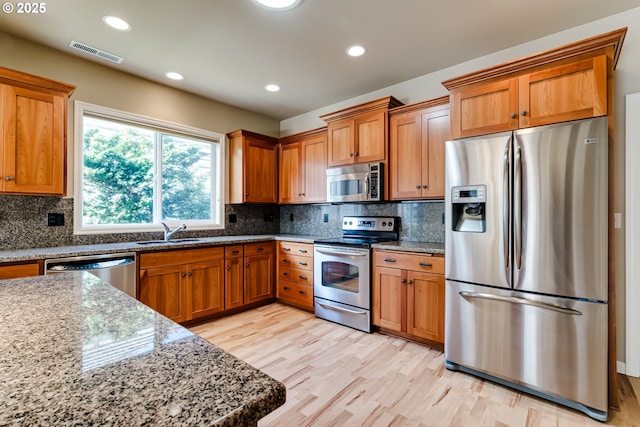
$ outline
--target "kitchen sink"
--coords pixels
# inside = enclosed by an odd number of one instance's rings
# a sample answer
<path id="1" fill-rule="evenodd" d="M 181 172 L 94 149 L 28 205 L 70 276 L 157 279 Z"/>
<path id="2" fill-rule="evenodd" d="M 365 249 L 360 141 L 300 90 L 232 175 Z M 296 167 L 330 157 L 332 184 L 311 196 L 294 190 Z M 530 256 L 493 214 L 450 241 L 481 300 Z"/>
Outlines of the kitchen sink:
<path id="1" fill-rule="evenodd" d="M 144 241 L 136 242 L 136 244 L 141 245 L 148 245 L 169 244 L 183 243 L 190 242 L 196 242 L 202 240 L 198 238 L 184 238 L 182 239 L 172 239 L 167 241 L 165 240 L 156 240 Z"/>

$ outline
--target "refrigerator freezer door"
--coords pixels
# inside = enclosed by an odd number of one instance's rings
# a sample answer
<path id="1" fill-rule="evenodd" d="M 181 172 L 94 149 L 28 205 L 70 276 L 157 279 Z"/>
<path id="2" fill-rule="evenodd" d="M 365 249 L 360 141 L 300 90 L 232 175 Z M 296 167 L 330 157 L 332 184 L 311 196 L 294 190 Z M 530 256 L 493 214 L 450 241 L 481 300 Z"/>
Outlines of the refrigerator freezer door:
<path id="1" fill-rule="evenodd" d="M 510 246 L 509 226 L 510 200 L 509 196 L 512 132 L 461 140 L 447 141 L 445 145 L 445 231 L 445 252 L 447 256 L 445 276 L 448 279 L 510 288 L 511 265 L 509 260 Z M 478 232 L 483 227 L 454 229 L 454 191 L 464 186 L 483 186 L 486 201 L 483 212 L 486 220 L 484 231 Z"/>
<path id="2" fill-rule="evenodd" d="M 606 117 L 516 131 L 514 145 L 514 273 L 514 289 L 547 294 L 607 301 L 607 238 L 608 226 L 607 169 L 608 137 Z"/>
<path id="3" fill-rule="evenodd" d="M 506 384 L 558 402 L 582 411 L 597 419 L 605 420 L 608 407 L 607 392 L 607 304 L 531 295 L 518 292 L 446 281 L 445 358 L 449 369 L 472 370 L 474 374 L 483 374 Z"/>

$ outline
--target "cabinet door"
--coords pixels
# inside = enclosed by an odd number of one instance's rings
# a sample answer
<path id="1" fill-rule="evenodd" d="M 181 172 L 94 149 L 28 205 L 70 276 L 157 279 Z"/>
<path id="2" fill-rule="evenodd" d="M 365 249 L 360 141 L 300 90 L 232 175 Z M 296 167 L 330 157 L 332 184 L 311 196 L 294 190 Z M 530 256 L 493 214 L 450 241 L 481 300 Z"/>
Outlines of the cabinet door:
<path id="1" fill-rule="evenodd" d="M 422 170 L 423 162 L 429 164 L 428 156 L 423 159 L 422 150 L 422 117 L 419 111 L 390 117 L 390 198 L 394 200 L 414 199 L 421 197 Z"/>
<path id="2" fill-rule="evenodd" d="M 243 265 L 243 258 L 233 258 L 225 260 L 225 309 L 230 309 L 244 305 L 244 287 L 243 274 L 244 270 Z"/>
<path id="3" fill-rule="evenodd" d="M 406 315 L 405 309 L 406 305 L 405 277 L 406 273 L 402 270 L 375 266 L 373 272 L 373 324 L 377 326 L 400 332 L 404 331 Z"/>
<path id="4" fill-rule="evenodd" d="M 353 119 L 349 118 L 328 123 L 328 166 L 333 166 L 351 164 L 355 162 L 355 123 Z"/>
<path id="5" fill-rule="evenodd" d="M 250 137 L 246 137 L 245 146 L 246 157 L 245 160 L 245 201 L 257 203 L 277 203 L 278 198 L 277 189 L 277 184 L 278 174 L 276 169 L 277 165 L 276 147 L 275 146 Z"/>
<path id="6" fill-rule="evenodd" d="M 444 276 L 412 271 L 407 271 L 407 333 L 420 337 L 441 343 L 444 343 Z"/>
<path id="7" fill-rule="evenodd" d="M 356 151 L 355 156 L 355 163 L 361 163 L 386 160 L 386 135 L 387 131 L 386 124 L 387 110 L 384 111 L 375 111 L 357 116 L 355 120 L 355 137 L 356 141 L 355 146 Z"/>
<path id="8" fill-rule="evenodd" d="M 302 173 L 303 189 L 303 201 L 309 203 L 326 201 L 327 193 L 326 187 L 327 151 L 327 135 L 321 135 L 303 142 L 302 147 L 303 169 Z"/>
<path id="9" fill-rule="evenodd" d="M 422 161 L 421 196 L 425 198 L 444 198 L 445 185 L 444 181 L 445 177 L 445 173 L 444 169 L 445 163 L 444 154 L 445 142 L 449 139 L 450 133 L 450 118 L 448 109 L 422 115 Z"/>
<path id="10" fill-rule="evenodd" d="M 168 267 L 152 268 L 140 271 L 140 287 L 139 291 L 140 297 L 140 301 L 156 311 L 177 322 L 182 322 L 188 320 L 185 293 L 182 288 L 184 285 L 186 277 L 185 266 L 170 266 Z"/>
<path id="11" fill-rule="evenodd" d="M 517 129 L 519 124 L 518 119 L 518 78 L 512 78 L 489 83 L 480 83 L 455 89 L 450 92 L 451 112 L 450 132 L 453 139 L 457 139 L 470 136 L 487 134 Z"/>
<path id="12" fill-rule="evenodd" d="M 4 135 L 4 153 L 3 162 L 4 180 L 4 192 L 63 195 L 66 189 L 64 180 L 65 168 L 65 128 L 66 124 L 65 109 L 66 98 L 27 89 L 9 86 L 4 87 L 4 115 L 3 119 Z"/>
<path id="13" fill-rule="evenodd" d="M 605 115 L 607 114 L 607 57 L 603 55 L 521 76 L 519 81 L 520 127 L 530 127 Z"/>
<path id="14" fill-rule="evenodd" d="M 280 203 L 296 203 L 302 200 L 303 196 L 303 184 L 301 181 L 301 160 L 302 156 L 300 143 L 294 143 L 281 146 L 280 152 L 279 183 L 279 197 Z"/>
<path id="15" fill-rule="evenodd" d="M 40 267 L 38 261 L 34 262 L 30 262 L 22 264 L 8 265 L 0 265 L 0 280 L 10 279 L 15 278 L 19 278 L 31 276 L 35 276 L 40 275 Z"/>
<path id="16" fill-rule="evenodd" d="M 275 297 L 274 280 L 274 260 L 272 252 L 264 254 L 251 256 L 243 258 L 245 262 L 244 269 L 244 280 L 245 304 L 249 304 L 255 302 Z"/>
<path id="17" fill-rule="evenodd" d="M 221 259 L 213 261 L 188 265 L 187 268 L 188 285 L 190 289 L 188 293 L 189 318 L 193 319 L 223 311 L 225 307 L 224 270 L 224 260 Z"/>

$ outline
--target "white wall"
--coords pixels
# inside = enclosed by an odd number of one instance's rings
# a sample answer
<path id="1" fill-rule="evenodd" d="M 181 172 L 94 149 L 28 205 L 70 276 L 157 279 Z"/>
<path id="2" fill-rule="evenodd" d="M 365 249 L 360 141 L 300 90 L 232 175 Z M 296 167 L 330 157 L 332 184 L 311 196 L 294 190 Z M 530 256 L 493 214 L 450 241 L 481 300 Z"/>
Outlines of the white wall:
<path id="1" fill-rule="evenodd" d="M 469 61 L 392 86 L 281 121 L 281 137 L 326 125 L 318 116 L 382 97 L 392 95 L 407 104 L 411 104 L 439 97 L 448 94 L 440 82 L 477 70 L 520 58 L 625 27 L 628 29 L 615 74 L 615 139 L 611 153 L 614 158 L 615 166 L 614 189 L 614 211 L 624 213 L 625 123 L 625 94 L 632 93 L 640 91 L 640 7 L 587 24 Z M 625 349 L 625 238 L 624 217 L 623 228 L 615 230 L 615 264 L 617 307 L 617 354 L 620 366 L 624 371 Z M 631 333 L 640 334 L 640 325 L 628 325 L 636 330 Z"/>

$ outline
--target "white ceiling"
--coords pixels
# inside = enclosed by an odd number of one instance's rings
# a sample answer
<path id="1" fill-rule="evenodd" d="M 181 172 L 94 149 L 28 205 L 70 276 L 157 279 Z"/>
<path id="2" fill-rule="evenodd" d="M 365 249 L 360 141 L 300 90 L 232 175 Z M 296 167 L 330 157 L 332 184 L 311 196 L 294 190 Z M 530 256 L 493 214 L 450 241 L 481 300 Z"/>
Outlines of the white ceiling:
<path id="1" fill-rule="evenodd" d="M 0 13 L 0 31 L 27 39 L 137 75 L 275 118 L 284 119 L 367 93 L 488 54 L 639 6 L 639 0 L 304 0 L 295 9 L 279 12 L 265 9 L 251 0 L 111 0 L 107 1 L 71 0 L 46 1 L 46 12 L 38 15 Z M 71 39 L 123 57 L 124 61 L 118 65 L 68 48 Z M 134 28 L 129 32 L 119 32 L 104 25 L 101 19 L 106 14 L 116 15 L 127 20 Z M 353 43 L 365 44 L 369 52 L 361 58 L 348 58 L 344 50 Z M 168 70 L 183 73 L 185 80 L 173 83 L 163 76 Z M 273 94 L 264 90 L 266 83 L 276 83 L 283 89 Z"/>

